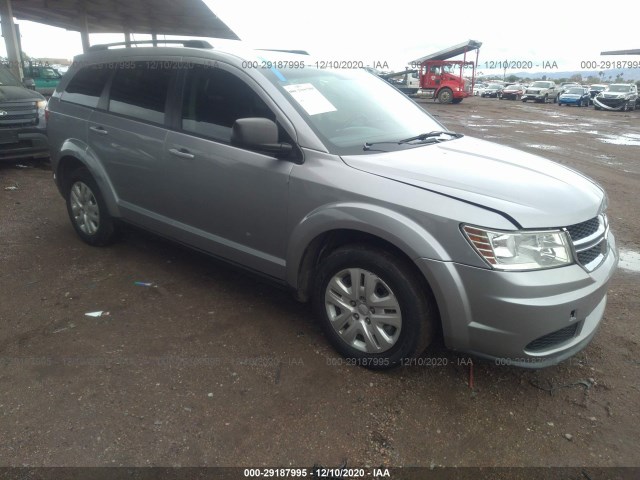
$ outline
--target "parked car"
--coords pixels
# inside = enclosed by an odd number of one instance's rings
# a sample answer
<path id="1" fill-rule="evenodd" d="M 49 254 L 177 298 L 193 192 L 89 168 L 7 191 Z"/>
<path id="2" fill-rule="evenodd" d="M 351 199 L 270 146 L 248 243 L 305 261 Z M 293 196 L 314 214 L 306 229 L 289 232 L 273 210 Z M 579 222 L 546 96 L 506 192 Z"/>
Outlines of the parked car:
<path id="1" fill-rule="evenodd" d="M 552 100 L 555 104 L 557 100 L 559 89 L 553 81 L 535 81 L 526 89 L 524 94 L 521 99 L 524 102 L 531 100 L 538 102 L 547 103 L 548 100 Z"/>
<path id="2" fill-rule="evenodd" d="M 501 84 L 493 83 L 491 84 L 490 84 L 484 89 L 480 95 L 482 97 L 486 97 L 499 98 L 501 94 L 504 87 Z"/>
<path id="3" fill-rule="evenodd" d="M 478 96 L 482 94 L 482 93 L 488 85 L 489 84 L 483 83 L 475 83 L 473 89 L 473 94 L 474 96 Z"/>
<path id="4" fill-rule="evenodd" d="M 606 89 L 594 97 L 593 101 L 595 110 L 603 109 L 608 110 L 620 110 L 622 111 L 635 110 L 638 97 L 637 86 L 634 84 L 610 84 Z"/>
<path id="5" fill-rule="evenodd" d="M 524 94 L 525 88 L 523 85 L 517 84 L 513 84 L 504 88 L 504 89 L 501 93 L 501 98 L 506 99 L 516 100 L 520 100 Z"/>
<path id="6" fill-rule="evenodd" d="M 47 141 L 45 113 L 46 101 L 42 95 L 28 88 L 16 78 L 6 66 L 0 64 L 0 161 L 27 158 L 45 158 L 49 156 L 49 146 Z"/>
<path id="7" fill-rule="evenodd" d="M 62 77 L 62 74 L 52 67 L 47 65 L 28 65 L 23 69 L 25 78 L 33 79 L 35 86 L 35 90 L 39 93 L 45 96 L 50 96 L 57 86 Z"/>
<path id="8" fill-rule="evenodd" d="M 605 84 L 594 84 L 589 87 L 589 97 L 590 95 L 589 102 L 591 104 L 593 104 L 593 100 L 595 96 L 601 92 L 603 92 L 609 86 Z"/>
<path id="9" fill-rule="evenodd" d="M 607 197 L 602 188 L 582 174 L 541 157 L 450 131 L 389 83 L 361 69 L 345 70 L 318 69 L 307 56 L 253 50 L 212 48 L 205 42 L 190 40 L 185 47 L 121 48 L 97 46 L 77 58 L 49 101 L 49 131 L 54 179 L 65 200 L 71 224 L 83 242 L 100 247 L 113 241 L 120 222 L 131 223 L 250 270 L 290 288 L 299 300 L 310 301 L 329 342 L 353 364 L 380 369 L 404 364 L 425 350 L 439 330 L 450 348 L 524 367 L 542 367 L 556 363 L 583 349 L 594 336 L 603 317 L 609 281 L 619 260 L 607 217 Z M 259 68 L 265 60 L 273 68 Z M 258 315 L 246 321 L 263 321 Z"/>
<path id="10" fill-rule="evenodd" d="M 584 87 L 580 86 L 575 86 L 567 89 L 559 95 L 558 102 L 558 106 L 567 105 L 575 105 L 579 107 L 583 106 L 588 107 L 589 105 L 590 94 L 588 89 Z"/>
<path id="11" fill-rule="evenodd" d="M 593 104 L 593 99 L 596 95 L 605 90 L 608 86 L 607 84 L 594 84 L 589 87 L 590 100 L 590 104 Z"/>

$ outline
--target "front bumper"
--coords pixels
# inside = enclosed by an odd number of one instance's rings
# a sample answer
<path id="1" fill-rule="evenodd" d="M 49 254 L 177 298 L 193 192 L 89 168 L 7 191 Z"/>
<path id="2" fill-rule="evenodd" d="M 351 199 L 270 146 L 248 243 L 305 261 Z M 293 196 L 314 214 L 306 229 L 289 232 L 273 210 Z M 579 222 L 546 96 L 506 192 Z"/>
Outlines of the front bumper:
<path id="1" fill-rule="evenodd" d="M 542 100 L 545 98 L 545 94 L 541 94 L 525 93 L 521 98 L 521 100 L 525 101 L 526 100 Z"/>
<path id="2" fill-rule="evenodd" d="M 504 272 L 448 262 L 420 259 L 419 266 L 433 288 L 441 315 L 445 343 L 449 348 L 492 360 L 501 365 L 507 364 L 530 368 L 540 368 L 556 364 L 570 357 L 586 347 L 595 334 L 603 317 L 609 281 L 617 266 L 618 256 L 613 235 L 609 232 L 607 255 L 601 265 L 590 273 L 577 264 L 554 269 L 525 272 Z"/>
<path id="3" fill-rule="evenodd" d="M 581 98 L 569 97 L 571 98 L 562 98 L 562 97 L 557 100 L 560 105 L 564 104 L 571 105 L 578 105 L 583 103 L 583 99 Z"/>
<path id="4" fill-rule="evenodd" d="M 27 129 L 21 128 L 17 132 L 10 129 L 3 129 L 4 135 L 0 134 L 0 138 L 6 138 L 0 141 L 0 161 L 4 161 L 25 158 L 45 158 L 50 156 L 48 140 L 44 129 L 34 128 Z"/>
<path id="5" fill-rule="evenodd" d="M 623 98 L 616 99 L 608 98 L 603 99 L 603 98 L 596 97 L 592 100 L 594 105 L 606 110 L 617 110 L 615 111 L 623 110 L 627 104 L 628 100 L 629 99 Z"/>

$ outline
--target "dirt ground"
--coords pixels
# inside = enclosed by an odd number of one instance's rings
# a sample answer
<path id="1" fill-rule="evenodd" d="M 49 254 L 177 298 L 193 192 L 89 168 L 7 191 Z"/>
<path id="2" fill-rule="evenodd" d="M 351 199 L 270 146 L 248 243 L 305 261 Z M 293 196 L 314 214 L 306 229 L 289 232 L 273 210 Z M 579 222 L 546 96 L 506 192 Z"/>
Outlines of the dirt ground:
<path id="1" fill-rule="evenodd" d="M 297 303 L 288 293 L 237 269 L 139 231 L 127 230 L 122 241 L 109 248 L 91 248 L 77 238 L 67 217 L 64 202 L 54 186 L 48 164 L 4 163 L 0 167 L 0 466 L 314 466 L 552 466 L 589 467 L 640 466 L 639 260 L 640 244 L 640 111 L 622 113 L 471 97 L 458 105 L 422 104 L 452 130 L 537 153 L 584 172 L 605 186 L 610 198 L 609 217 L 623 255 L 623 265 L 614 276 L 603 326 L 588 349 L 558 366 L 536 371 L 476 362 L 470 389 L 468 359 L 435 344 L 427 354 L 434 366 L 405 367 L 381 373 L 344 365 L 326 342 L 307 305 Z M 110 313 L 99 318 L 84 315 L 97 310 Z"/>

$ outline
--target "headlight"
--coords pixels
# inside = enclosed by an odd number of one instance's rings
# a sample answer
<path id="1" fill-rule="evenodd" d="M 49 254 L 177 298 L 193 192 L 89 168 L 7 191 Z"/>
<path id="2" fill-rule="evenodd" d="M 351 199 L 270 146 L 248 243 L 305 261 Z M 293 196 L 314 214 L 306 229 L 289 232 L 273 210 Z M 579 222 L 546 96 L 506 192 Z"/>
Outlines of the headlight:
<path id="1" fill-rule="evenodd" d="M 468 225 L 463 225 L 462 229 L 467 239 L 481 257 L 493 268 L 499 270 L 534 270 L 552 268 L 572 264 L 573 260 L 567 234 L 563 231 L 556 230 L 540 231 L 518 231 L 512 232 L 494 231 Z"/>

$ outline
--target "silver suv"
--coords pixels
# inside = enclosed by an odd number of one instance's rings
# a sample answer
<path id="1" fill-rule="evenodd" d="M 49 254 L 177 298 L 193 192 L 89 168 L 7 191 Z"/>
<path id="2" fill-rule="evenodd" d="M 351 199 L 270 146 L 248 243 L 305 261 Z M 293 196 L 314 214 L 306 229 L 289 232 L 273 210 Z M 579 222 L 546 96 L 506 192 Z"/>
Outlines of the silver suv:
<path id="1" fill-rule="evenodd" d="M 331 344 L 353 363 L 376 369 L 394 366 L 420 355 L 439 333 L 448 347 L 500 362 L 528 367 L 543 367 L 570 357 L 590 343 L 603 317 L 608 283 L 617 265 L 616 246 L 606 217 L 607 197 L 603 189 L 580 173 L 534 155 L 451 132 L 391 85 L 364 70 L 327 69 L 310 57 L 279 52 L 211 49 L 205 42 L 190 41 L 185 46 L 120 49 L 101 47 L 78 57 L 49 102 L 48 128 L 54 176 L 77 234 L 91 246 L 111 243 L 120 222 L 136 225 L 267 276 L 291 288 L 298 300 L 311 302 Z"/>

